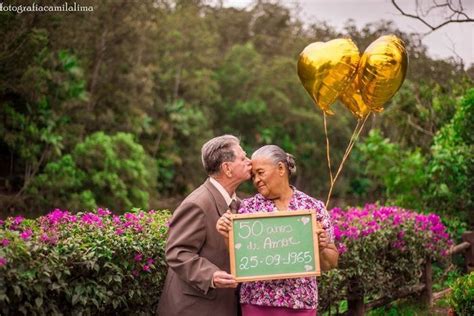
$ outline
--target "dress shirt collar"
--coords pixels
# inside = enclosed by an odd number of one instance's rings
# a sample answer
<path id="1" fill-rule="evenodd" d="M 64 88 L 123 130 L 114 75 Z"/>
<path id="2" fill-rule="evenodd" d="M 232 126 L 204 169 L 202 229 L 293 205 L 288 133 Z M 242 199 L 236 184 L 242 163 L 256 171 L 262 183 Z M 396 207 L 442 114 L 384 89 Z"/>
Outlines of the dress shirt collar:
<path id="1" fill-rule="evenodd" d="M 236 196 L 235 191 L 232 196 L 232 198 L 227 191 L 217 180 L 212 177 L 210 177 L 210 181 L 216 188 L 221 194 L 224 198 L 228 206 L 229 206 L 232 201 L 233 200 L 235 199 L 236 201 Z"/>

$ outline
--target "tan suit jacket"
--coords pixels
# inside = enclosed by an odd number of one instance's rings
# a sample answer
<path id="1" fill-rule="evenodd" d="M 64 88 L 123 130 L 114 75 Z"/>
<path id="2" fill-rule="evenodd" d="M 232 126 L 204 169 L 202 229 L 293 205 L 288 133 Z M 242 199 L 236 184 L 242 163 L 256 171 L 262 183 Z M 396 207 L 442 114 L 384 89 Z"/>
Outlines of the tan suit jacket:
<path id="1" fill-rule="evenodd" d="M 166 259 L 169 267 L 165 283 L 158 307 L 158 316 L 235 316 L 237 312 L 237 298 L 235 289 L 215 289 L 211 287 L 211 280 L 214 272 L 220 270 L 230 272 L 229 254 L 223 238 L 216 230 L 216 222 L 228 208 L 224 198 L 208 179 L 187 197 L 174 212 L 170 222 L 169 233 L 166 248 Z"/>

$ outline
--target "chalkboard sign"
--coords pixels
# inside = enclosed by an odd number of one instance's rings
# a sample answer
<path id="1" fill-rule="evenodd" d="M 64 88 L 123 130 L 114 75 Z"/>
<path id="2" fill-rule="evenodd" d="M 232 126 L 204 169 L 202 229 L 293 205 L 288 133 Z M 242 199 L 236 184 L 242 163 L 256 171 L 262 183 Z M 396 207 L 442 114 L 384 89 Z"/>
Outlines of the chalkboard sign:
<path id="1" fill-rule="evenodd" d="M 320 276 L 320 271 L 318 241 L 315 233 L 316 227 L 316 216 L 314 211 L 310 210 L 266 212 L 247 214 L 232 214 L 232 229 L 229 234 L 229 248 L 231 267 L 231 272 L 238 282 L 261 280 L 293 278 L 307 276 Z"/>

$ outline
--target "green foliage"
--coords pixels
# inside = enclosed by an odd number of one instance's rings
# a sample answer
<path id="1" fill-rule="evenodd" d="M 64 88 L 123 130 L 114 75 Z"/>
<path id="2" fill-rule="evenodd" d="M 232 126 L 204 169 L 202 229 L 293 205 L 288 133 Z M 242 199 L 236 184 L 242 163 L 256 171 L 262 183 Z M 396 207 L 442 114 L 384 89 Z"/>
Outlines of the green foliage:
<path id="1" fill-rule="evenodd" d="M 433 316 L 433 312 L 426 308 L 426 306 L 422 304 L 416 299 L 406 299 L 404 300 L 400 300 L 395 302 L 389 306 L 382 307 L 371 310 L 366 314 L 369 316 L 403 316 L 407 315 L 414 316 Z"/>
<path id="2" fill-rule="evenodd" d="M 143 212 L 139 210 L 120 216 L 111 216 L 109 211 L 100 209 L 93 213 L 79 213 L 75 215 L 57 210 L 36 220 L 23 220 L 19 218 L 8 218 L 0 228 L 0 240 L 4 244 L 0 249 L 0 310 L 3 315 L 57 315 L 70 314 L 95 315 L 135 314 L 151 315 L 161 292 L 166 272 L 166 265 L 164 259 L 164 247 L 167 229 L 166 222 L 170 215 L 168 212 Z"/>
<path id="3" fill-rule="evenodd" d="M 20 80 L 18 89 L 24 89 L 28 92 L 21 101 L 14 102 L 11 98 L 3 99 L 0 114 L 5 123 L 0 126 L 1 140 L 19 158 L 26 162 L 41 160 L 41 154 L 49 148 L 56 155 L 60 154 L 63 147 L 62 129 L 67 122 L 68 116 L 64 109 L 58 112 L 56 108 L 67 107 L 70 102 L 83 101 L 87 99 L 82 71 L 75 56 L 61 50 L 56 56 L 45 48 L 34 55 L 34 63 L 25 70 Z"/>
<path id="4" fill-rule="evenodd" d="M 367 199 L 373 197 L 383 198 L 390 203 L 407 207 L 420 209 L 422 205 L 421 189 L 426 181 L 426 176 L 424 170 L 426 160 L 418 150 L 412 151 L 402 149 L 400 145 L 390 142 L 389 139 L 383 137 L 379 130 L 373 129 L 365 139 L 361 142 L 357 143 L 354 155 L 357 165 L 364 169 L 358 171 L 361 176 L 355 177 L 352 181 L 352 185 L 354 192 Z"/>
<path id="5" fill-rule="evenodd" d="M 452 291 L 449 297 L 449 301 L 450 305 L 455 311 L 456 315 L 465 316 L 474 314 L 474 272 L 473 272 L 460 278 L 456 281 L 452 287 Z"/>
<path id="6" fill-rule="evenodd" d="M 112 137 L 101 132 L 88 136 L 83 143 L 78 144 L 70 154 L 47 164 L 43 172 L 36 177 L 28 192 L 38 208 L 46 208 L 51 205 L 77 210 L 100 206 L 113 208 L 119 210 L 129 209 L 133 206 L 146 207 L 149 201 L 149 195 L 153 193 L 156 186 L 156 167 L 146 153 L 141 145 L 135 142 L 132 135 L 124 133 L 118 133 Z"/>
<path id="7" fill-rule="evenodd" d="M 452 265 L 447 269 L 436 264 L 432 265 L 433 273 L 433 292 L 436 292 L 444 290 L 452 286 L 457 279 L 462 276 L 463 267 L 459 268 Z"/>
<path id="8" fill-rule="evenodd" d="M 10 175 L 20 173 L 22 177 L 14 176 L 6 177 L 4 184 L 5 192 L 18 190 L 20 194 L 24 193 L 46 162 L 55 159 L 61 155 L 70 142 L 75 140 L 76 136 L 69 130 L 67 142 L 64 131 L 69 128 L 70 115 L 69 111 L 87 100 L 87 95 L 82 70 L 75 56 L 64 50 L 54 53 L 50 52 L 46 46 L 41 49 L 32 47 L 32 51 L 28 52 L 32 60 L 26 65 L 20 65 L 20 69 L 25 67 L 24 72 L 17 78 L 13 77 L 7 78 L 0 77 L 0 92 L 3 88 L 6 96 L 0 102 L 0 120 L 5 123 L 0 125 L 0 146 L 11 159 Z M 33 41 L 43 44 L 48 42 L 47 36 L 44 31 L 37 31 Z M 20 208 L 26 201 L 18 201 L 16 197 L 6 202 L 17 204 Z"/>
<path id="9" fill-rule="evenodd" d="M 165 177 L 159 179 L 159 186 L 166 191 L 173 193 L 193 190 L 190 183 L 198 183 L 206 176 L 201 167 L 196 167 L 196 159 L 201 157 L 200 149 L 206 140 L 212 137 L 209 128 L 210 123 L 209 118 L 202 109 L 187 103 L 183 100 L 178 100 L 165 106 L 166 114 L 170 122 L 170 127 L 168 131 L 171 144 L 178 143 L 183 145 L 176 148 L 170 145 L 159 154 L 158 159 L 166 164 L 172 173 L 165 170 L 158 171 Z"/>
<path id="10" fill-rule="evenodd" d="M 472 212 L 474 205 L 474 139 L 472 131 L 472 127 L 474 123 L 474 89 L 471 88 L 459 104 L 453 119 L 436 134 L 432 148 L 432 158 L 428 166 L 428 176 L 431 181 L 426 191 L 426 195 L 427 203 L 431 208 L 464 218 L 465 220 L 469 219 L 474 223 Z"/>
<path id="11" fill-rule="evenodd" d="M 456 245 L 462 242 L 462 235 L 467 229 L 468 231 L 468 226 L 466 222 L 461 219 L 461 218 L 453 216 L 443 216 L 442 219 L 443 224 L 445 225 L 449 234 L 453 239 Z"/>
<path id="12" fill-rule="evenodd" d="M 377 130 L 371 130 L 369 134 L 363 141 L 356 144 L 353 157 L 357 165 L 366 167 L 357 170 L 356 175 L 351 183 L 353 192 L 363 199 L 378 199 L 406 207 L 432 210 L 456 217 L 462 220 L 474 222 L 472 210 L 474 206 L 474 180 L 474 141 L 472 130 L 474 122 L 474 89 L 470 89 L 457 105 L 453 118 L 436 133 L 430 154 L 423 155 L 420 150 L 405 149 L 396 142 L 392 142 L 382 136 L 381 132 Z"/>

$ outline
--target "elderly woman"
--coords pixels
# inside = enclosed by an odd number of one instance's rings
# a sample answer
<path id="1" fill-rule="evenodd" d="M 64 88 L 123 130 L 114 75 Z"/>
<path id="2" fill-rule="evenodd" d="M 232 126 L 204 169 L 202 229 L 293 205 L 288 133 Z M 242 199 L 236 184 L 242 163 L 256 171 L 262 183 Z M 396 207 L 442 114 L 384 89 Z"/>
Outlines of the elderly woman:
<path id="1" fill-rule="evenodd" d="M 320 224 L 320 229 L 316 231 L 319 235 L 320 265 L 322 270 L 328 270 L 337 266 L 338 252 L 334 244 L 333 229 L 328 212 L 322 202 L 298 190 L 289 184 L 289 177 L 296 172 L 294 157 L 275 145 L 265 145 L 252 154 L 252 180 L 259 193 L 253 197 L 243 200 L 237 213 L 273 212 L 291 210 L 315 209 L 317 220 Z M 243 316 L 267 316 L 299 315 L 303 316 L 316 315 L 318 302 L 317 282 L 315 277 L 307 277 L 266 281 L 247 282 L 242 284 L 240 290 L 240 300 Z M 231 213 L 227 211 L 218 221 L 216 225 L 217 230 L 227 239 L 231 224 L 230 217 Z"/>

